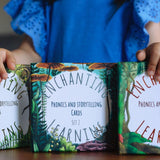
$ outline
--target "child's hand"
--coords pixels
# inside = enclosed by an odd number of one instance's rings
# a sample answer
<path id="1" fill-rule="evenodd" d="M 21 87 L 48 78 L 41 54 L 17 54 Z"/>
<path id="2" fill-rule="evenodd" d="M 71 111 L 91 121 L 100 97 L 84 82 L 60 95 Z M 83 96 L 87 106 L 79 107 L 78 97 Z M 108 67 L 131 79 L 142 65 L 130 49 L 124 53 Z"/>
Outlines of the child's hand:
<path id="1" fill-rule="evenodd" d="M 139 50 L 136 55 L 138 60 L 141 61 L 147 60 L 148 62 L 147 74 L 150 76 L 154 76 L 157 81 L 160 81 L 160 42 L 155 42 L 157 43 L 153 43 L 146 48 L 142 50 Z"/>
<path id="2" fill-rule="evenodd" d="M 7 79 L 8 76 L 6 71 L 5 68 L 4 64 L 6 63 L 7 67 L 12 70 L 16 69 L 15 68 L 16 61 L 14 55 L 8 50 L 1 48 L 0 49 L 0 81 L 1 83 L 2 79 Z"/>

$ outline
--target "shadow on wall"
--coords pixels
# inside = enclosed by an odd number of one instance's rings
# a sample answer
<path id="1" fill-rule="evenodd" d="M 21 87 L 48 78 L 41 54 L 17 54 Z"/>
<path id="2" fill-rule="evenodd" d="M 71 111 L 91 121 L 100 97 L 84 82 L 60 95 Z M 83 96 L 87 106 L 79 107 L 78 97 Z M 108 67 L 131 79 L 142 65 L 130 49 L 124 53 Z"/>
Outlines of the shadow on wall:
<path id="1" fill-rule="evenodd" d="M 16 35 L 10 34 L 6 34 L 8 35 L 0 35 L 0 48 L 4 48 L 9 50 L 13 50 L 17 48 L 18 48 L 21 43 L 23 39 L 23 36 Z"/>

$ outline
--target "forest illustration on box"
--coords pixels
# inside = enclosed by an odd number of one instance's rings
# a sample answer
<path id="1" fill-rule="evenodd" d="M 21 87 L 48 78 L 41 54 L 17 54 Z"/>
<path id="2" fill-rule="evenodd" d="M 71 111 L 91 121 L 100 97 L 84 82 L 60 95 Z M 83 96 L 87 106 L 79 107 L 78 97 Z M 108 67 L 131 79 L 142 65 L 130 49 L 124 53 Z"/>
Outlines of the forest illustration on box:
<path id="1" fill-rule="evenodd" d="M 119 76 L 120 74 L 119 81 L 119 106 L 118 120 L 119 126 L 118 130 L 119 136 L 119 152 L 123 154 L 127 153 L 132 154 L 159 154 L 160 152 L 160 148 L 156 146 L 153 146 L 146 142 L 151 142 L 151 140 L 143 137 L 139 134 L 135 132 L 131 132 L 128 127 L 128 125 L 130 121 L 130 114 L 128 106 L 129 102 L 130 93 L 126 91 L 126 88 L 130 88 L 132 83 L 133 84 L 135 83 L 134 78 L 139 75 L 146 72 L 147 64 L 144 62 L 137 63 L 133 62 L 134 63 L 120 63 L 119 66 Z M 131 91 L 133 90 L 133 85 L 132 86 Z"/>
<path id="2" fill-rule="evenodd" d="M 22 127 L 17 124 L 15 121 L 12 127 L 12 125 L 8 126 L 5 126 L 7 127 L 0 132 L 2 132 L 4 136 L 3 136 L 4 138 L 0 140 L 0 149 L 6 149 L 13 148 L 24 147 L 29 146 L 30 142 L 30 134 L 28 130 L 27 134 L 24 134 L 23 131 Z M 29 92 L 29 88 L 28 88 L 30 80 L 30 67 L 27 65 L 16 65 L 16 67 L 14 71 L 10 70 L 7 67 L 6 69 L 7 73 L 12 75 L 10 78 L 10 85 L 8 86 L 11 86 L 12 82 L 15 81 L 15 85 L 12 91 L 16 94 L 20 88 L 16 87 L 18 86 L 18 82 L 21 81 L 23 85 L 25 85 L 28 90 L 27 92 Z M 19 113 L 23 116 L 27 109 L 29 109 L 29 105 L 27 106 L 20 106 L 24 108 L 23 109 L 22 113 Z M 18 77 L 18 79 L 14 76 L 17 75 Z M 7 121 L 6 119 L 5 121 Z M 8 89 L 9 91 L 9 88 Z"/>
<path id="3" fill-rule="evenodd" d="M 101 63 L 75 63 L 77 64 L 71 63 L 37 63 L 31 65 L 31 77 L 32 97 L 31 120 L 31 130 L 32 144 L 32 148 L 34 152 L 39 152 L 39 151 L 43 152 L 58 151 L 95 151 L 100 150 L 113 149 L 112 141 L 110 137 L 113 134 L 111 133 L 113 125 L 109 123 L 102 131 L 98 129 L 94 131 L 95 139 L 92 141 L 88 141 L 84 143 L 80 144 L 76 144 L 71 142 L 72 141 L 67 141 L 67 138 L 62 136 L 60 138 L 57 133 L 58 129 L 52 128 L 53 132 L 48 132 L 48 128 L 45 117 L 46 115 L 46 104 L 47 102 L 45 94 L 46 91 L 45 88 L 46 83 L 52 79 L 53 77 L 58 75 L 63 72 L 71 72 L 78 71 L 79 69 L 88 71 L 90 73 L 95 72 L 93 73 L 98 73 L 99 78 L 103 80 L 106 85 L 110 85 L 110 83 L 114 81 L 108 81 L 106 77 L 107 71 L 111 70 L 113 64 Z M 110 122 L 112 118 L 111 113 L 111 107 L 109 103 L 107 109 L 108 111 L 107 116 Z M 106 95 L 106 100 L 108 104 L 109 99 L 107 99 L 109 95 Z M 111 79 L 111 76 L 107 76 L 107 77 Z"/>

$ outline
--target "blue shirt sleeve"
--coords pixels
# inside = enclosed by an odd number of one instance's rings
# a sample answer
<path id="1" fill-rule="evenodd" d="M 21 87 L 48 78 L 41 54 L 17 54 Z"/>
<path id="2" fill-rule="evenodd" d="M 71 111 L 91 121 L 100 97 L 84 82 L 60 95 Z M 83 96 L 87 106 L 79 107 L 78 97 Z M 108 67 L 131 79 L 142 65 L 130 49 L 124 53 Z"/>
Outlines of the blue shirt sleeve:
<path id="1" fill-rule="evenodd" d="M 141 27 L 144 27 L 146 23 L 148 23 L 150 21 L 155 22 L 159 22 L 160 20 L 160 0 L 133 0 L 133 15 L 135 23 Z"/>
<path id="2" fill-rule="evenodd" d="M 149 42 L 149 35 L 145 27 L 145 26 L 149 21 L 156 22 L 160 22 L 160 0 L 131 0 L 131 1 L 133 8 L 132 18 L 132 22 L 129 27 L 129 31 L 125 42 L 126 55 L 128 56 L 127 59 L 129 59 L 131 61 L 137 61 L 135 55 L 138 50 L 146 48 Z"/>
<path id="3" fill-rule="evenodd" d="M 46 31 L 45 26 L 45 22 L 44 7 L 42 1 L 38 0 L 39 1 L 29 0 L 10 0 L 10 1 L 4 8 L 4 9 L 12 18 L 11 25 L 14 31 L 19 34 L 23 34 L 24 33 L 31 37 L 33 42 L 34 47 L 37 53 L 39 53 L 42 58 L 45 56 L 45 49 L 47 44 Z"/>

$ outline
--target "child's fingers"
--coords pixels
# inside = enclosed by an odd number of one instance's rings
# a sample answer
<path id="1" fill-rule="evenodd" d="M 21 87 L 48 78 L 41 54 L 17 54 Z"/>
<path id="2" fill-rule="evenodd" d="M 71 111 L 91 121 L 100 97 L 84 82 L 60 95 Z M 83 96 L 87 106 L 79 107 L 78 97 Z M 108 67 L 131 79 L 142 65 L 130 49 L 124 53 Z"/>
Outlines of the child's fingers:
<path id="1" fill-rule="evenodd" d="M 7 63 L 7 67 L 12 70 L 16 69 L 15 68 L 15 64 L 16 62 L 14 57 L 11 52 L 5 49 L 1 48 L 0 49 L 0 81 L 1 83 L 2 79 L 7 79 L 8 75 L 5 68 L 4 63 L 6 62 Z"/>
<path id="2" fill-rule="evenodd" d="M 144 49 L 142 50 L 137 51 L 136 56 L 139 61 L 144 61 L 146 58 L 146 50 Z"/>
<path id="3" fill-rule="evenodd" d="M 4 59 L 3 61 L 3 55 L 0 54 L 0 83 L 2 79 L 7 79 L 8 76 L 3 63 Z"/>
<path id="4" fill-rule="evenodd" d="M 154 44 L 150 46 L 147 51 L 148 56 L 149 60 L 148 66 L 147 73 L 149 76 L 153 76 L 155 73 L 159 73 L 160 69 L 159 64 L 160 66 L 160 45 L 156 44 Z"/>
<path id="5" fill-rule="evenodd" d="M 8 75 L 6 71 L 4 66 L 4 62 L 6 58 L 6 50 L 4 49 L 0 49 L 0 81 L 1 83 L 2 79 L 7 79 Z"/>
<path id="6" fill-rule="evenodd" d="M 155 76 L 156 80 L 160 81 L 160 59 L 156 70 L 156 75 Z"/>
<path id="7" fill-rule="evenodd" d="M 6 55 L 6 62 L 9 69 L 14 70 L 15 69 L 16 61 L 12 53 L 8 51 L 7 50 L 8 53 Z"/>
<path id="8" fill-rule="evenodd" d="M 151 55 L 149 61 L 147 70 L 147 74 L 150 76 L 153 76 L 155 73 L 159 60 L 159 58 L 155 57 L 157 56 Z"/>

